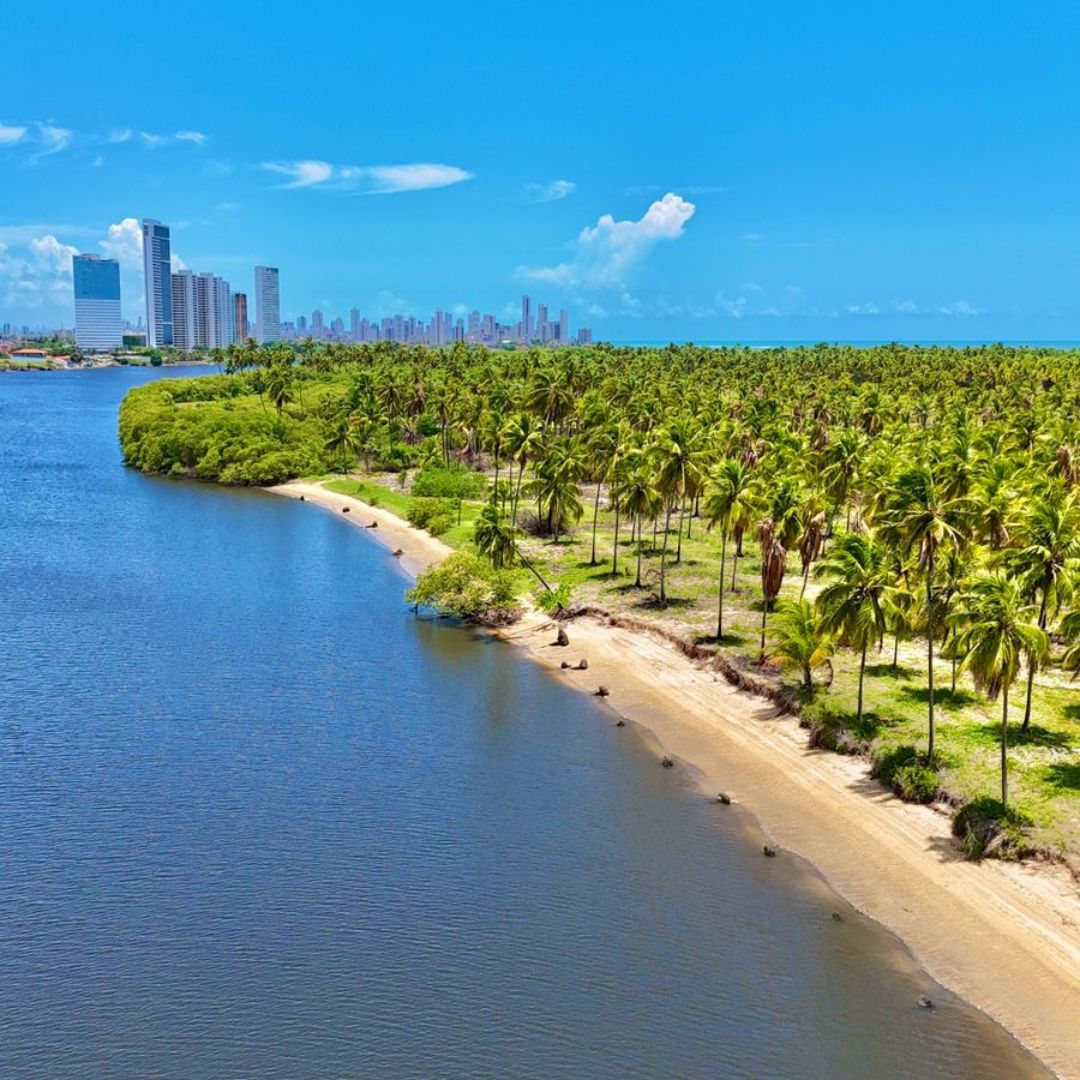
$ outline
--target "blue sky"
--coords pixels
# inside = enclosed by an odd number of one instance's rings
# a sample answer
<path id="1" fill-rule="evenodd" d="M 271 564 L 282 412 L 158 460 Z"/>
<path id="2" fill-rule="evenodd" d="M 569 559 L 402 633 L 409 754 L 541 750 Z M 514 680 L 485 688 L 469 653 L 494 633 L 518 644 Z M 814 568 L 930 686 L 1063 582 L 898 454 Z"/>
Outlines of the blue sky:
<path id="1" fill-rule="evenodd" d="M 255 262 L 280 266 L 284 313 L 389 314 L 465 306 L 509 314 L 525 291 L 615 340 L 1080 339 L 1080 68 L 1075 62 L 1080 12 L 1070 4 L 687 3 L 667 8 L 634 0 L 588 5 L 263 3 L 235 2 L 210 9 L 118 2 L 93 7 L 41 0 L 5 12 L 4 37 L 22 59 L 9 68 L 0 96 L 0 322 L 71 323 L 68 249 L 116 252 L 125 262 L 125 314 L 140 311 L 137 243 L 128 220 L 150 215 L 173 225 L 173 249 L 191 269 L 216 271 L 249 292 Z"/>

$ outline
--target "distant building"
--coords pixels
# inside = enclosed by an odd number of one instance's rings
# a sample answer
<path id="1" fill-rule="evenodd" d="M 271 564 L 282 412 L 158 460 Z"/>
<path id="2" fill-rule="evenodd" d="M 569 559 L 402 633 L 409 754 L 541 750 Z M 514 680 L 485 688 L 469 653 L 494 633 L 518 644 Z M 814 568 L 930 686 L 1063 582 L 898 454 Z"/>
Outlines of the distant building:
<path id="1" fill-rule="evenodd" d="M 242 343 L 246 341 L 250 335 L 247 310 L 247 295 L 243 293 L 233 293 L 235 340 Z"/>
<path id="2" fill-rule="evenodd" d="M 523 296 L 521 306 L 521 320 L 519 333 L 519 337 L 527 343 L 532 340 L 531 329 L 532 324 L 531 315 L 531 298 L 528 296 Z"/>
<path id="3" fill-rule="evenodd" d="M 277 267 L 255 266 L 256 337 L 260 343 L 268 343 L 280 340 L 281 331 L 279 273 Z"/>
<path id="4" fill-rule="evenodd" d="M 171 252 L 169 228 L 154 220 L 146 218 L 142 224 L 147 340 L 151 348 L 173 344 L 173 319 L 171 285 Z"/>
<path id="5" fill-rule="evenodd" d="M 196 349 L 196 309 L 197 305 L 194 273 L 185 269 L 171 275 L 171 285 L 173 316 L 173 343 L 176 348 L 186 351 Z"/>
<path id="6" fill-rule="evenodd" d="M 83 352 L 104 352 L 120 347 L 122 343 L 122 326 L 119 265 L 118 261 L 91 254 L 74 255 L 72 261 L 75 319 L 75 342 Z"/>

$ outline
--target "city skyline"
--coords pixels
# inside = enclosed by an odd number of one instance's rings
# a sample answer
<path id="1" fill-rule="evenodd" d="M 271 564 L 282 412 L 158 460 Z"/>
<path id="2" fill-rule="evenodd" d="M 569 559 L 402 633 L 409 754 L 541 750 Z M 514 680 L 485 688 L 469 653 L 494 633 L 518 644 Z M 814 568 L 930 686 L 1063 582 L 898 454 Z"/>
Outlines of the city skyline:
<path id="1" fill-rule="evenodd" d="M 249 266 L 278 265 L 289 276 L 280 317 L 357 308 L 375 318 L 481 304 L 505 324 L 517 321 L 521 292 L 544 293 L 552 308 L 575 311 L 606 340 L 1068 340 L 1080 324 L 1080 267 L 1073 253 L 1077 199 L 1071 179 L 1080 163 L 1079 78 L 1067 49 L 1080 12 L 1057 3 L 1040 18 L 916 0 L 902 21 L 860 8 L 827 20 L 788 0 L 749 10 L 693 4 L 666 20 L 631 2 L 617 17 L 556 3 L 547 16 L 569 34 L 558 46 L 530 50 L 529 64 L 511 65 L 493 94 L 485 79 L 462 80 L 458 51 L 445 47 L 468 25 L 470 55 L 498 60 L 521 33 L 515 14 L 409 3 L 404 12 L 428 30 L 409 46 L 410 79 L 400 79 L 401 49 L 365 48 L 359 64 L 356 43 L 394 40 L 403 11 L 332 9 L 333 34 L 294 35 L 272 81 L 265 80 L 264 57 L 280 53 L 274 22 L 245 0 L 220 13 L 212 35 L 199 19 L 177 20 L 168 7 L 73 18 L 69 7 L 47 0 L 6 16 L 10 41 L 64 40 L 76 26 L 86 55 L 109 59 L 123 41 L 167 42 L 169 56 L 200 55 L 199 66 L 175 65 L 169 94 L 134 94 L 162 77 L 157 49 L 126 49 L 122 65 L 104 64 L 89 95 L 79 68 L 54 65 L 47 79 L 12 79 L 0 112 L 0 322 L 54 325 L 69 318 L 71 248 L 120 259 L 125 318 L 138 315 L 129 208 L 172 223 L 172 250 L 184 264 L 251 288 Z M 639 75 L 665 53 L 681 57 L 658 83 Z"/>

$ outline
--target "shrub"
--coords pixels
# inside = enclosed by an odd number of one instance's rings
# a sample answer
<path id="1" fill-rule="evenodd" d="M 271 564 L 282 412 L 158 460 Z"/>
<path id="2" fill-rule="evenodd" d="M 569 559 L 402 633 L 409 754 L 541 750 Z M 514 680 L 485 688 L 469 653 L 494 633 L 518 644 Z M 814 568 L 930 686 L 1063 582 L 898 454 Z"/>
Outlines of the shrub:
<path id="1" fill-rule="evenodd" d="M 408 505 L 407 516 L 409 522 L 416 527 L 426 530 L 433 535 L 438 536 L 443 534 L 456 524 L 456 501 L 438 498 L 413 498 Z"/>
<path id="2" fill-rule="evenodd" d="M 443 562 L 424 571 L 406 595 L 406 602 L 433 609 L 440 614 L 488 625 L 502 625 L 513 621 L 517 616 L 516 590 L 514 574 L 495 570 L 476 554 L 458 551 Z"/>
<path id="3" fill-rule="evenodd" d="M 1006 859 L 1020 859 L 1036 853 L 1027 831 L 1031 823 L 1030 819 L 1012 809 L 1005 811 L 998 800 L 983 796 L 965 805 L 953 818 L 953 833 L 960 841 L 966 855 L 970 860 L 991 857 Z"/>
<path id="4" fill-rule="evenodd" d="M 420 469 L 413 480 L 411 492 L 414 496 L 459 499 L 482 499 L 486 491 L 487 479 L 484 474 L 469 470 L 459 466 L 449 467 L 438 465 L 427 465 Z"/>
<path id="5" fill-rule="evenodd" d="M 865 715 L 861 726 L 856 725 L 854 715 L 837 709 L 826 697 L 821 697 L 803 706 L 800 715 L 800 725 L 808 730 L 808 744 L 813 748 L 821 748 L 847 754 L 867 753 L 876 724 Z"/>
<path id="6" fill-rule="evenodd" d="M 894 791 L 897 796 L 907 802 L 926 803 L 934 801 L 940 793 L 939 761 L 927 762 L 915 747 L 908 745 L 879 749 L 874 752 L 871 771 L 872 775 Z"/>

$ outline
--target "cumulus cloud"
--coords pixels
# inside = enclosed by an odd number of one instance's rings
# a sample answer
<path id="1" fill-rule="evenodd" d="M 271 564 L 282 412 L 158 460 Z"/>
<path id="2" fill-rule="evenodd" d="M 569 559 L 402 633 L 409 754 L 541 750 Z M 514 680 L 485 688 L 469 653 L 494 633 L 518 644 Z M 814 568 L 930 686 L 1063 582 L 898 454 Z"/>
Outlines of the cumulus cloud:
<path id="1" fill-rule="evenodd" d="M 338 166 L 318 159 L 286 162 L 264 162 L 261 168 L 288 178 L 280 187 L 288 189 L 309 188 L 359 192 L 369 194 L 385 194 L 432 189 L 452 185 L 472 178 L 472 174 L 458 167 L 433 163 L 415 163 L 396 165 L 366 166 Z"/>
<path id="2" fill-rule="evenodd" d="M 120 144 L 128 142 L 134 137 L 134 133 L 131 128 L 126 128 L 113 129 L 106 138 L 106 141 L 111 144 Z"/>
<path id="3" fill-rule="evenodd" d="M 143 264 L 141 227 L 139 221 L 131 216 L 108 226 L 106 239 L 99 242 L 99 246 L 105 255 L 118 261 L 122 267 L 132 270 L 141 270 Z"/>
<path id="4" fill-rule="evenodd" d="M 27 133 L 27 128 L 23 125 L 8 125 L 0 123 L 0 146 L 10 146 L 20 142 L 24 139 Z"/>
<path id="5" fill-rule="evenodd" d="M 197 145 L 204 145 L 208 140 L 208 136 L 204 133 L 193 130 L 182 130 L 176 132 L 174 138 L 179 141 L 193 143 Z"/>
<path id="6" fill-rule="evenodd" d="M 529 183 L 524 186 L 524 196 L 527 201 L 533 203 L 543 203 L 557 201 L 565 198 L 574 192 L 577 186 L 574 182 L 563 179 L 559 179 L 544 183 Z"/>
<path id="7" fill-rule="evenodd" d="M 681 237 L 687 222 L 694 216 L 696 206 L 675 193 L 668 193 L 650 205 L 642 217 L 636 220 L 617 220 L 610 214 L 601 215 L 595 226 L 586 226 L 577 237 L 573 259 L 553 266 L 543 267 L 520 267 L 517 274 L 521 277 L 567 287 L 587 289 L 621 288 L 625 280 L 660 242 Z"/>

